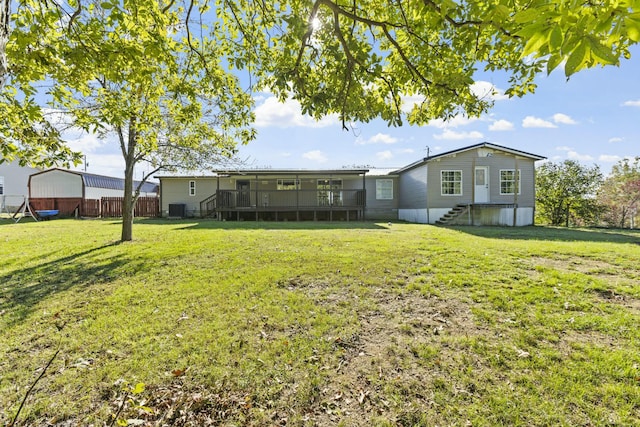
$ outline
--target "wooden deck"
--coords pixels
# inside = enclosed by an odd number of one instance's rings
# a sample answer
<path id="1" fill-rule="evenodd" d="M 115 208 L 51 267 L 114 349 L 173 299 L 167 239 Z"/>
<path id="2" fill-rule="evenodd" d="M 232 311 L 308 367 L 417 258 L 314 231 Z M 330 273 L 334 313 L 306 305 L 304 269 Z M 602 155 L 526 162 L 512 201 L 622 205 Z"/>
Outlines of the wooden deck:
<path id="1" fill-rule="evenodd" d="M 218 190 L 215 194 L 201 202 L 201 215 L 213 217 L 223 220 L 230 220 L 303 221 L 307 220 L 312 221 L 324 220 L 331 221 L 347 221 L 364 219 L 364 213 L 366 196 L 365 189 L 344 189 L 332 191 L 308 190 L 277 191 L 271 190 Z"/>

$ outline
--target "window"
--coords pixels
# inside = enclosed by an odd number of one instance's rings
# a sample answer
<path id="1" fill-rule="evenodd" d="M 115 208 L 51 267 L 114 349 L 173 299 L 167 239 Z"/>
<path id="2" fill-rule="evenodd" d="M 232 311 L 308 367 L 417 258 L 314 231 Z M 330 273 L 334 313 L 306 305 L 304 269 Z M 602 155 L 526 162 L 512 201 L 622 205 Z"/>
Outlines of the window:
<path id="1" fill-rule="evenodd" d="M 393 179 L 376 179 L 376 200 L 389 200 L 393 199 Z"/>
<path id="2" fill-rule="evenodd" d="M 330 206 L 328 205 L 341 206 L 342 204 L 342 191 L 340 191 L 342 188 L 342 179 L 329 180 L 331 179 L 317 179 L 318 201 L 318 205 L 321 206 Z"/>
<path id="3" fill-rule="evenodd" d="M 196 194 L 196 182 L 194 181 L 189 181 L 189 195 L 191 196 L 195 196 Z"/>
<path id="4" fill-rule="evenodd" d="M 462 195 L 462 170 L 442 170 L 441 173 L 441 195 Z"/>
<path id="5" fill-rule="evenodd" d="M 517 188 L 517 194 L 521 194 L 520 174 L 520 170 L 516 171 L 512 169 L 507 170 L 500 170 L 500 195 L 511 195 L 515 194 Z"/>
<path id="6" fill-rule="evenodd" d="M 295 179 L 278 179 L 277 182 L 277 190 L 294 190 L 299 189 L 300 185 L 300 181 Z"/>
<path id="7" fill-rule="evenodd" d="M 0 176 L 0 195 L 4 195 L 4 177 L 2 176 Z"/>

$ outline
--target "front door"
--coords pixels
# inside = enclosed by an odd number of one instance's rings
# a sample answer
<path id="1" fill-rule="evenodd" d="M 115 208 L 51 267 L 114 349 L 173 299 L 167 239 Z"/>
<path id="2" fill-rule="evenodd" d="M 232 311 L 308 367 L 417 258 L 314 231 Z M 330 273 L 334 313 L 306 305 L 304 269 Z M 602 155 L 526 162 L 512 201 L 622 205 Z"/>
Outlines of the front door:
<path id="1" fill-rule="evenodd" d="M 489 168 L 486 166 L 482 166 L 480 167 L 475 167 L 474 184 L 474 203 L 489 203 Z"/>
<path id="2" fill-rule="evenodd" d="M 250 181 L 246 180 L 239 180 L 236 182 L 237 198 L 237 207 L 250 207 Z"/>

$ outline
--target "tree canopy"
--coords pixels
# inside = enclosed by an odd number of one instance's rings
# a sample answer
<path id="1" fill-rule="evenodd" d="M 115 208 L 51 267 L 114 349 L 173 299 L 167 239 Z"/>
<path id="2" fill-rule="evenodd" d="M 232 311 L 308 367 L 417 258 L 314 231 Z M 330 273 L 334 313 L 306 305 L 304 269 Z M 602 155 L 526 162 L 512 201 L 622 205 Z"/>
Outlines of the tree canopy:
<path id="1" fill-rule="evenodd" d="M 233 155 L 237 144 L 249 142 L 255 134 L 252 128 L 251 97 L 240 87 L 237 77 L 227 72 L 224 59 L 231 56 L 223 35 L 214 32 L 197 37 L 186 30 L 192 19 L 206 10 L 203 4 L 197 12 L 172 3 L 162 4 L 154 0 L 114 1 L 88 5 L 76 4 L 56 5 L 36 1 L 23 3 L 14 16 L 14 26 L 7 50 L 14 73 L 4 91 L 6 97 L 19 92 L 25 97 L 14 105 L 40 105 L 36 112 L 53 111 L 71 126 L 101 135 L 114 134 L 117 140 L 125 162 L 125 181 L 122 240 L 131 240 L 132 217 L 138 190 L 133 187 L 134 166 L 144 160 L 153 166 L 151 174 L 160 169 L 203 169 Z M 47 86 L 46 93 L 35 90 L 35 82 Z M 22 147 L 29 147 L 29 141 L 22 141 Z"/>
<path id="2" fill-rule="evenodd" d="M 604 182 L 598 193 L 598 200 L 605 207 L 604 220 L 608 225 L 619 227 L 634 227 L 636 224 L 636 217 L 640 211 L 640 156 L 633 159 L 623 159 L 613 166 L 611 172 Z"/>
<path id="3" fill-rule="evenodd" d="M 404 122 L 423 124 L 435 118 L 449 118 L 458 114 L 476 116 L 487 111 L 492 105 L 491 97 L 475 94 L 472 89 L 476 73 L 481 70 L 504 72 L 509 77 L 508 95 L 519 96 L 534 91 L 536 74 L 553 71 L 563 63 L 567 77 L 582 69 L 599 65 L 618 65 L 621 58 L 629 58 L 629 46 L 640 41 L 640 0 L 604 0 L 584 2 L 561 0 L 527 0 L 457 1 L 406 0 L 397 2 L 328 0 L 291 0 L 271 3 L 254 0 L 218 0 L 219 15 L 226 22 L 231 22 L 237 30 L 234 34 L 242 48 L 255 53 L 266 70 L 266 86 L 283 99 L 292 96 L 300 102 L 304 112 L 318 118 L 329 113 L 338 113 L 345 124 L 351 121 L 366 121 L 381 117 L 391 125 L 399 125 Z"/>
<path id="4" fill-rule="evenodd" d="M 600 210 L 595 196 L 603 180 L 602 174 L 598 166 L 586 167 L 573 160 L 567 160 L 561 163 L 546 162 L 536 169 L 536 216 L 544 222 L 553 225 L 564 225 L 568 227 L 571 223 L 578 224 L 592 223 L 597 220 Z"/>

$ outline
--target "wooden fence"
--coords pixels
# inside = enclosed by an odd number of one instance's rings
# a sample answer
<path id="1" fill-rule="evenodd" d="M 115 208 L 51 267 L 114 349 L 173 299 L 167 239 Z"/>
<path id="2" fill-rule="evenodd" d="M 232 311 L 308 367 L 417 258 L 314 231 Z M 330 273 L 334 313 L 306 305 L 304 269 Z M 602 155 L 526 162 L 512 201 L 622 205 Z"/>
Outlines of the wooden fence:
<path id="1" fill-rule="evenodd" d="M 72 216 L 76 215 L 90 217 L 121 217 L 123 197 L 104 197 L 100 199 L 62 198 L 30 198 L 29 202 L 33 210 L 59 210 L 60 216 Z M 155 197 L 139 197 L 134 212 L 134 217 L 160 217 L 159 198 Z"/>
<path id="2" fill-rule="evenodd" d="M 134 217 L 157 217 L 160 215 L 159 202 L 159 198 L 155 197 L 139 197 L 134 210 Z M 102 217 L 122 217 L 122 209 L 123 197 L 104 197 L 100 199 L 101 205 L 101 213 Z"/>

